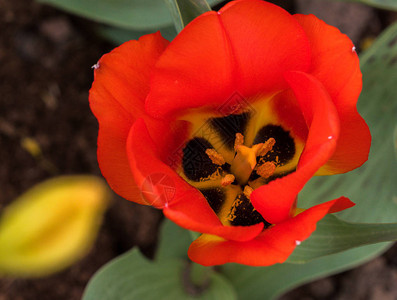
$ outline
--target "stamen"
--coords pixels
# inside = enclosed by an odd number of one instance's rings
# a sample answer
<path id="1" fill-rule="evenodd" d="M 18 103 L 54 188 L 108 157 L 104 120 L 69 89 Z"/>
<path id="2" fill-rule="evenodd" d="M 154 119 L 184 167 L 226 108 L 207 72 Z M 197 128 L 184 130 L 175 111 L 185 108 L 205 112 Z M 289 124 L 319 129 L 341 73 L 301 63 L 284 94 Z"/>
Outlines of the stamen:
<path id="1" fill-rule="evenodd" d="M 253 188 L 248 185 L 247 184 L 244 188 L 244 191 L 243 192 L 245 196 L 249 199 L 250 199 L 250 196 L 254 190 L 253 189 Z"/>
<path id="2" fill-rule="evenodd" d="M 271 151 L 276 142 L 274 138 L 270 138 L 264 143 L 263 144 L 262 148 L 258 151 L 257 156 L 264 156 L 269 152 Z"/>
<path id="3" fill-rule="evenodd" d="M 275 168 L 276 170 L 276 165 L 272 162 L 265 162 L 265 163 L 259 166 L 256 171 L 258 175 L 264 178 L 267 178 L 274 174 Z"/>
<path id="4" fill-rule="evenodd" d="M 226 176 L 222 178 L 221 183 L 222 186 L 227 186 L 231 184 L 235 180 L 235 176 L 231 174 L 227 174 Z"/>
<path id="5" fill-rule="evenodd" d="M 213 164 L 215 164 L 221 166 L 224 164 L 225 164 L 225 160 L 222 155 L 217 152 L 213 149 L 206 149 L 205 153 L 206 153 L 211 160 Z"/>
<path id="6" fill-rule="evenodd" d="M 237 151 L 237 146 L 245 144 L 244 143 L 244 136 L 240 133 L 236 133 L 236 136 L 234 146 L 235 151 Z"/>

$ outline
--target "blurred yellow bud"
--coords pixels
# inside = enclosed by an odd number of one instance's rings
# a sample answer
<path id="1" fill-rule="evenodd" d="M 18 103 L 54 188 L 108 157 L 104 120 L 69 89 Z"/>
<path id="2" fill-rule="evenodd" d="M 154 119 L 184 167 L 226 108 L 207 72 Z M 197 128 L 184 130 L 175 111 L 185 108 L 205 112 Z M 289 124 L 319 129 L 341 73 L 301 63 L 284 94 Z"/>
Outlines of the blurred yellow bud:
<path id="1" fill-rule="evenodd" d="M 109 191 L 104 181 L 94 176 L 64 176 L 48 180 L 35 186 L 6 207 L 0 219 L 0 274 L 16 276 L 43 276 L 63 269 L 69 266 L 86 254 L 94 242 L 110 197 Z"/>

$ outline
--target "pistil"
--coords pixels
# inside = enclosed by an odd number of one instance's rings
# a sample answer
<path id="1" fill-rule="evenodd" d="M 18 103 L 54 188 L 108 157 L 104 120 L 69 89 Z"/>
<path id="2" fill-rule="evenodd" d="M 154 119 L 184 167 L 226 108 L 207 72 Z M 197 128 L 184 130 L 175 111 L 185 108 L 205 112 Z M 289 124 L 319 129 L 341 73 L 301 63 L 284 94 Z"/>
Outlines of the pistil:
<path id="1" fill-rule="evenodd" d="M 248 180 L 257 163 L 256 154 L 261 146 L 260 144 L 252 146 L 251 148 L 243 145 L 236 146 L 236 154 L 231 164 L 231 169 L 230 167 L 231 172 L 235 175 L 237 180 L 239 184 L 245 184 Z"/>
<path id="2" fill-rule="evenodd" d="M 243 184 L 247 183 L 250 176 L 252 172 L 257 165 L 257 156 L 264 156 L 272 149 L 275 144 L 275 138 L 270 138 L 264 143 L 256 144 L 251 147 L 244 146 L 242 143 L 244 142 L 244 137 L 241 133 L 237 133 L 235 141 L 235 148 L 236 154 L 231 164 L 231 172 L 235 175 L 237 180 L 239 184 Z M 276 167 L 274 163 L 268 162 L 270 163 L 264 162 L 258 169 L 260 173 L 257 174 L 262 177 L 267 178 L 271 176 L 274 172 Z"/>
<path id="3" fill-rule="evenodd" d="M 252 187 L 246 185 L 250 177 L 253 170 L 256 170 L 257 174 L 263 178 L 267 179 L 274 174 L 276 167 L 276 163 L 272 162 L 266 162 L 264 156 L 273 149 L 275 142 L 275 138 L 269 138 L 266 142 L 253 145 L 251 148 L 244 145 L 244 136 L 240 133 L 236 133 L 235 144 L 234 142 L 235 156 L 230 165 L 230 170 L 231 174 L 226 174 L 221 180 L 221 186 L 227 186 L 236 181 L 241 185 L 245 185 L 244 193 L 249 199 L 249 195 L 252 191 Z M 211 160 L 214 165 L 223 166 L 226 162 L 222 155 L 212 148 L 208 148 L 205 152 Z"/>

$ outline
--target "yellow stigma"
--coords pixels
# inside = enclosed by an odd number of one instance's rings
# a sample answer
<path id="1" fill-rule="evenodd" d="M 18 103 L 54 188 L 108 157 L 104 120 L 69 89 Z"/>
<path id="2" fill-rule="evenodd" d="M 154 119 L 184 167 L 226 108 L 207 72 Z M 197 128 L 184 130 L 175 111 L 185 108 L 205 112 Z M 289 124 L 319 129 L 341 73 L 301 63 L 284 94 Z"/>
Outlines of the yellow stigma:
<path id="1" fill-rule="evenodd" d="M 237 181 L 241 184 L 243 184 L 247 182 L 249 178 L 257 163 L 257 153 L 258 149 L 263 146 L 260 144 L 252 146 L 251 148 L 243 145 L 236 145 L 236 155 L 233 160 L 231 164 L 231 171 L 236 177 Z"/>
<path id="2" fill-rule="evenodd" d="M 257 165 L 257 157 L 266 155 L 272 149 L 275 144 L 275 138 L 270 138 L 264 143 L 256 144 L 251 147 L 248 147 L 242 144 L 244 141 L 244 137 L 241 133 L 237 133 L 234 146 L 235 148 L 236 154 L 231 164 L 231 172 L 235 175 L 237 180 L 239 184 L 243 184 L 247 183 L 250 176 L 252 172 Z M 274 172 L 276 167 L 274 163 L 265 163 L 258 168 L 260 176 L 266 178 L 270 177 Z"/>

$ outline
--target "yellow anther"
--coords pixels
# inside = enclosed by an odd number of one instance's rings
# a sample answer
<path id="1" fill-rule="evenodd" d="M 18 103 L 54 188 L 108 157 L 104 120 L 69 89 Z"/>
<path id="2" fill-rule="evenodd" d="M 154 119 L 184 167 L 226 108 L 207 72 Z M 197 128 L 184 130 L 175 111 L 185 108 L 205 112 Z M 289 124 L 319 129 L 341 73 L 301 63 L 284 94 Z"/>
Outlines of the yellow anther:
<path id="1" fill-rule="evenodd" d="M 269 152 L 271 151 L 276 142 L 274 138 L 269 138 L 263 145 L 259 151 L 258 151 L 257 155 L 260 156 L 264 156 Z"/>
<path id="2" fill-rule="evenodd" d="M 215 164 L 221 166 L 224 164 L 225 164 L 225 160 L 222 155 L 217 152 L 213 149 L 206 149 L 205 153 L 206 153 L 211 160 L 213 164 Z"/>
<path id="3" fill-rule="evenodd" d="M 249 199 L 250 199 L 250 195 L 252 194 L 253 190 L 253 188 L 248 185 L 247 184 L 244 188 L 244 191 L 243 192 L 245 196 Z"/>
<path id="4" fill-rule="evenodd" d="M 221 183 L 222 186 L 227 186 L 231 184 L 235 180 L 235 176 L 231 174 L 227 174 L 226 176 L 222 178 Z"/>
<path id="5" fill-rule="evenodd" d="M 237 151 L 237 146 L 245 144 L 244 143 L 244 136 L 240 133 L 236 133 L 236 136 L 234 146 L 235 151 Z"/>
<path id="6" fill-rule="evenodd" d="M 258 175 L 264 178 L 268 178 L 272 175 L 273 175 L 276 168 L 276 165 L 272 162 L 265 162 L 265 163 L 259 166 L 258 166 L 256 171 Z"/>

